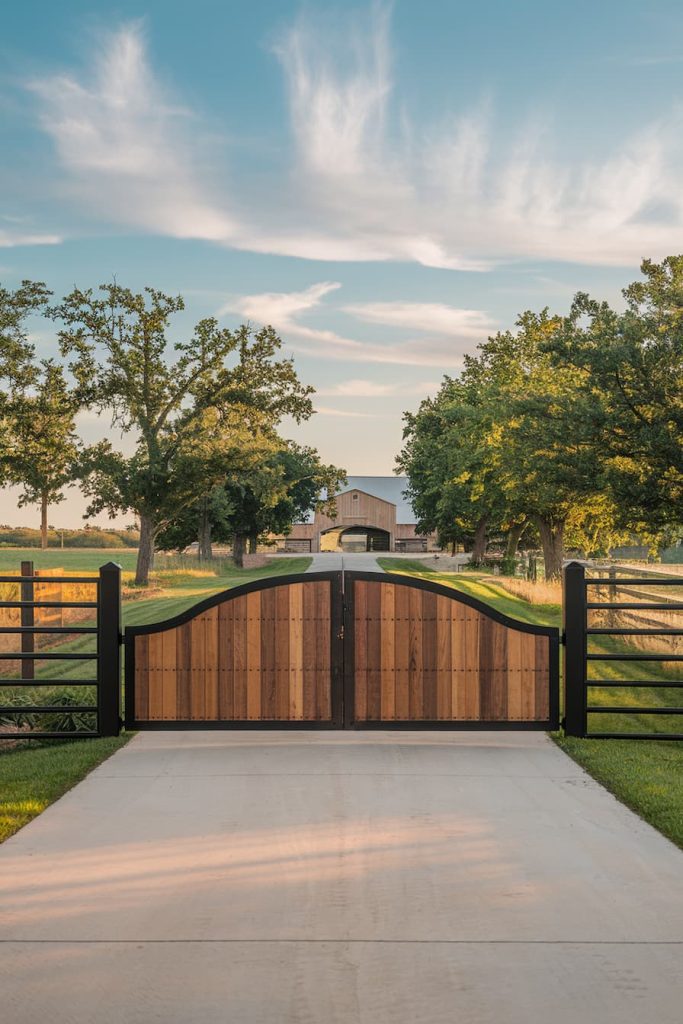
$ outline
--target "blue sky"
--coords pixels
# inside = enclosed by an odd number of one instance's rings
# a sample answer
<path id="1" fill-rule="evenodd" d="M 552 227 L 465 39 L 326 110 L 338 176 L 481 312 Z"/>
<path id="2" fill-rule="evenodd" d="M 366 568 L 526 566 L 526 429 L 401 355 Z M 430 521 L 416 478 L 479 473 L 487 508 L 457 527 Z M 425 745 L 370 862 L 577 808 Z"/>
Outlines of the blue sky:
<path id="1" fill-rule="evenodd" d="M 26 277 L 44 280 L 58 293 L 111 279 L 138 289 L 147 283 L 187 298 L 179 333 L 202 315 L 218 315 L 225 324 L 273 322 L 304 379 L 318 389 L 315 418 L 288 431 L 352 473 L 390 473 L 401 441 L 401 412 L 415 407 L 488 333 L 512 325 L 518 311 L 548 305 L 562 313 L 579 288 L 618 304 L 622 287 L 637 276 L 640 259 L 681 251 L 683 210 L 681 183 L 681 73 L 683 69 L 683 6 L 674 2 L 508 2 L 492 0 L 486 5 L 430 0 L 380 3 L 267 0 L 244 2 L 51 3 L 28 0 L 4 7 L 0 45 L 0 280 L 10 287 Z M 72 524 L 84 505 L 75 493 L 51 517 L 56 524 Z M 9 491 L 0 496 L 0 521 L 17 522 L 15 496 Z M 108 424 L 85 415 L 80 426 L 88 439 L 108 434 Z M 36 331 L 36 343 L 45 355 L 55 347 L 50 334 Z"/>

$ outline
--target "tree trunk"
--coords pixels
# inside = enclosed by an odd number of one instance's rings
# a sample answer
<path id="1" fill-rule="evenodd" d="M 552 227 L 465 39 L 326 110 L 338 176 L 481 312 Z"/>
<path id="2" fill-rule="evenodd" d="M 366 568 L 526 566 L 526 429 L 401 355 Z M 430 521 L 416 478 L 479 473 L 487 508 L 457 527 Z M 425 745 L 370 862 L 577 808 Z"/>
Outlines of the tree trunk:
<path id="1" fill-rule="evenodd" d="M 249 537 L 249 543 L 248 550 L 251 555 L 257 553 L 258 539 L 258 534 L 251 534 Z"/>
<path id="2" fill-rule="evenodd" d="M 565 523 L 550 522 L 537 515 L 534 520 L 539 530 L 543 552 L 546 580 L 554 580 L 561 579 L 564 550 L 563 545 Z"/>
<path id="3" fill-rule="evenodd" d="M 506 559 L 512 559 L 516 556 L 520 540 L 528 524 L 526 520 L 514 525 L 508 530 L 506 549 Z"/>
<path id="4" fill-rule="evenodd" d="M 233 541 L 233 557 L 235 564 L 238 568 L 243 568 L 244 562 L 243 560 L 245 551 L 246 543 L 245 544 L 246 539 L 244 535 L 240 534 L 235 534 Z"/>
<path id="5" fill-rule="evenodd" d="M 483 560 L 485 555 L 487 542 L 486 529 L 487 523 L 485 518 L 482 518 L 477 525 L 474 536 L 471 560 L 472 564 L 480 564 Z"/>
<path id="6" fill-rule="evenodd" d="M 154 562 L 154 557 L 156 533 L 152 519 L 145 515 L 140 515 L 140 537 L 136 569 L 135 583 L 139 585 L 147 585 Z"/>
<path id="7" fill-rule="evenodd" d="M 41 549 L 47 549 L 48 545 L 48 494 L 44 491 L 41 496 Z"/>
<path id="8" fill-rule="evenodd" d="M 198 533 L 198 557 L 199 561 L 212 560 L 213 556 L 212 549 L 212 527 L 207 506 L 203 506 L 200 513 Z"/>

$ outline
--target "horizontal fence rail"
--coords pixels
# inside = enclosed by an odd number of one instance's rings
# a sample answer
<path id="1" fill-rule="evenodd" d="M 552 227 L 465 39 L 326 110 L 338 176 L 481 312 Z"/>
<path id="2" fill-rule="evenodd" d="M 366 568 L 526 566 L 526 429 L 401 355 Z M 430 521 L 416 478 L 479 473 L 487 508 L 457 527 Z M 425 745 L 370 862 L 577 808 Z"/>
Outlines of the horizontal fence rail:
<path id="1" fill-rule="evenodd" d="M 19 664 L 20 677 L 0 675 L 0 691 L 51 688 L 57 692 L 65 687 L 95 690 L 95 703 L 83 701 L 59 703 L 55 698 L 42 705 L 28 698 L 29 703 L 0 703 L 0 719 L 20 722 L 28 716 L 58 716 L 58 724 L 69 723 L 69 727 L 20 729 L 0 731 L 0 738 L 13 740 L 85 738 L 118 735 L 120 729 L 121 657 L 121 568 L 112 562 L 102 566 L 97 576 L 54 575 L 48 570 L 34 572 L 33 563 L 23 561 L 20 575 L 1 575 L 0 584 L 19 586 L 20 600 L 0 600 L 0 609 L 18 609 L 21 621 L 8 624 L 6 615 L 0 630 L 2 636 L 15 634 L 19 641 L 16 650 L 3 650 L 0 654 L 0 668 L 3 662 Z M 89 670 L 87 678 L 35 676 L 36 663 L 65 664 L 74 662 L 95 663 L 95 670 Z M 62 610 L 75 609 L 93 609 L 96 615 L 96 625 L 64 625 Z M 87 601 L 64 600 L 62 587 L 75 584 L 93 587 L 96 599 Z M 96 648 L 88 652 L 68 650 L 60 646 L 71 633 L 75 637 L 94 636 Z M 35 637 L 59 639 L 49 650 L 35 649 Z M 87 723 L 74 721 L 73 716 L 88 715 Z M 49 621 L 44 621 L 43 609 L 50 609 Z M 49 599 L 43 599 L 45 589 L 49 589 Z"/>
<path id="2" fill-rule="evenodd" d="M 653 577 L 650 572 L 619 579 L 611 568 L 608 576 L 587 577 L 583 563 L 573 562 L 565 567 L 563 600 L 564 636 L 565 733 L 572 736 L 602 738 L 659 739 L 683 739 L 683 732 L 622 732 L 610 731 L 592 732 L 589 728 L 589 715 L 683 716 L 683 707 L 660 704 L 597 704 L 589 700 L 590 691 L 598 688 L 660 690 L 683 688 L 683 679 L 666 677 L 643 679 L 600 679 L 588 675 L 588 664 L 658 663 L 664 666 L 683 662 L 683 654 L 672 646 L 671 650 L 644 651 L 627 644 L 626 650 L 588 650 L 590 638 L 646 638 L 669 637 L 673 646 L 683 634 L 683 628 L 674 627 L 657 620 L 635 616 L 633 612 L 664 611 L 671 613 L 683 610 L 683 602 L 676 597 L 664 600 L 660 594 L 643 593 L 633 587 L 679 587 L 683 592 L 683 579 L 671 576 Z M 608 611 L 607 625 L 589 626 L 589 612 Z M 592 600 L 591 588 L 609 588 L 609 601 Z M 637 626 L 618 624 L 623 613 L 641 623 Z M 620 593 L 644 599 L 638 602 L 617 600 Z"/>

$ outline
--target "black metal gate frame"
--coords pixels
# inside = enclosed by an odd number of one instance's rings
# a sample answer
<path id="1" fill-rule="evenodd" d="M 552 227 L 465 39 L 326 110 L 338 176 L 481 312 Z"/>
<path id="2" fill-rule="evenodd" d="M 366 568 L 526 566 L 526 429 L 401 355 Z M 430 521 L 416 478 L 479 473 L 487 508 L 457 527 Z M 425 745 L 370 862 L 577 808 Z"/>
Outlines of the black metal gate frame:
<path id="1" fill-rule="evenodd" d="M 559 728 L 559 649 L 560 637 L 558 629 L 521 622 L 495 610 L 484 602 L 451 588 L 432 582 L 404 576 L 394 579 L 391 574 L 346 570 L 284 575 L 256 581 L 213 595 L 176 616 L 161 622 L 129 627 L 125 631 L 125 728 L 152 730 L 186 729 L 289 730 L 347 729 L 491 731 L 518 730 L 549 731 Z M 229 600 L 251 593 L 276 587 L 316 581 L 329 581 L 331 585 L 331 695 L 332 715 L 329 721 L 235 720 L 182 720 L 178 721 L 136 720 L 135 715 L 135 638 L 186 624 L 198 615 Z M 354 721 L 354 585 L 355 581 L 394 583 L 426 591 L 455 600 L 485 615 L 504 626 L 535 635 L 547 637 L 549 645 L 549 718 L 541 721 L 448 721 L 444 720 Z"/>

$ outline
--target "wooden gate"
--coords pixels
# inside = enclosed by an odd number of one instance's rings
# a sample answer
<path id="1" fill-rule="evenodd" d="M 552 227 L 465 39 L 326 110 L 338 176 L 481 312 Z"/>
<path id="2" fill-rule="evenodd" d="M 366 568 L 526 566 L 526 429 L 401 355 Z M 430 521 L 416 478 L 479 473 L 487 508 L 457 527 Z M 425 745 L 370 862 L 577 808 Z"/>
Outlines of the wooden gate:
<path id="1" fill-rule="evenodd" d="M 357 572 L 329 572 L 271 578 L 218 594 L 168 621 L 126 629 L 126 725 L 130 728 L 198 727 L 204 728 L 558 728 L 558 629 L 521 623 L 452 588 L 399 575 Z"/>

